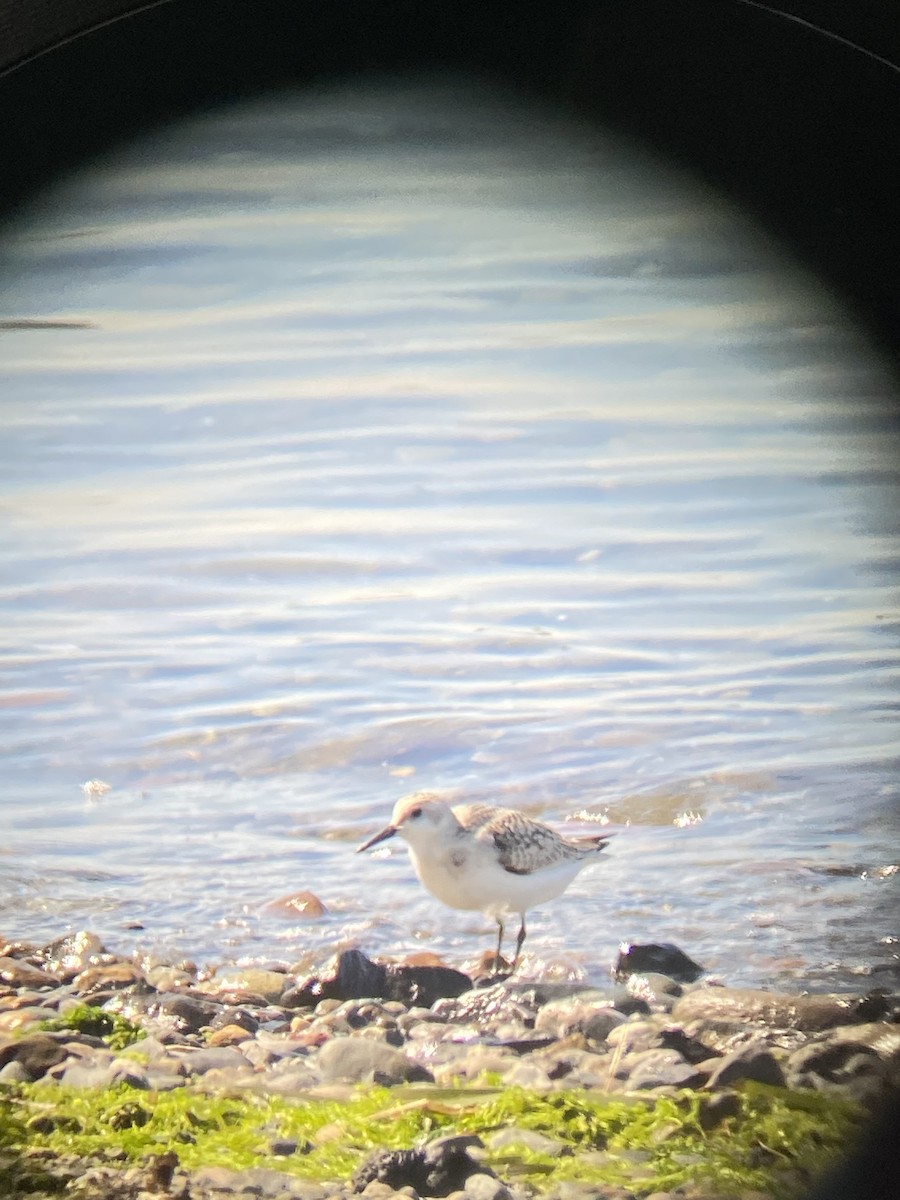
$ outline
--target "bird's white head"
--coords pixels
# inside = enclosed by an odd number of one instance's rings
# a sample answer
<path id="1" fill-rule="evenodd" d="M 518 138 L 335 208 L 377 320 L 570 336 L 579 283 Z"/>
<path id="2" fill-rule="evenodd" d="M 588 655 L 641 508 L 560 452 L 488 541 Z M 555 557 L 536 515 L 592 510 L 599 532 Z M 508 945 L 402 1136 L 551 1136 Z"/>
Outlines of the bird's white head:
<path id="1" fill-rule="evenodd" d="M 394 808 L 390 824 L 358 848 L 358 852 L 363 851 L 397 834 L 414 848 L 428 846 L 436 841 L 451 837 L 460 827 L 450 805 L 439 797 L 428 793 L 416 793 L 398 800 Z"/>

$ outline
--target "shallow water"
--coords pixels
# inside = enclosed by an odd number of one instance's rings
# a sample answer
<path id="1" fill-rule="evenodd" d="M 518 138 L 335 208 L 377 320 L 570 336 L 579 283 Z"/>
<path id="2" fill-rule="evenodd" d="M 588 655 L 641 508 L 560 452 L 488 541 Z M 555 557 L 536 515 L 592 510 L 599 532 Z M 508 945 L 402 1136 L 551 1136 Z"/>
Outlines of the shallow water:
<path id="1" fill-rule="evenodd" d="M 468 82 L 382 80 L 270 97 L 166 130 L 71 181 L 2 239 L 1 362 L 4 819 L 0 930 L 39 941 L 76 926 L 97 929 L 111 946 L 193 958 L 313 961 L 337 944 L 399 954 L 429 947 L 464 965 L 493 943 L 490 920 L 444 909 L 419 889 L 402 848 L 354 858 L 353 846 L 385 823 L 395 798 L 416 787 L 516 806 L 554 822 L 607 820 L 620 831 L 604 860 L 531 920 L 525 972 L 604 978 L 620 940 L 671 939 L 731 983 L 852 987 L 896 984 L 898 560 L 893 386 L 845 315 L 724 205 L 629 145 Z M 266 903 L 308 888 L 330 908 L 317 923 L 279 918 Z M 89 779 L 111 785 L 102 796 L 82 791 Z"/>

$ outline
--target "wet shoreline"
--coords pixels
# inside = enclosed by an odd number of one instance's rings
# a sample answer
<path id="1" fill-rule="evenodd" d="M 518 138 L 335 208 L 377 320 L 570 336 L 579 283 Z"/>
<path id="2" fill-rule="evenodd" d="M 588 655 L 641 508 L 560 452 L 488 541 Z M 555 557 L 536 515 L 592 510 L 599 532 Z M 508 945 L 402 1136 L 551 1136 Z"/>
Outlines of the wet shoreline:
<path id="1" fill-rule="evenodd" d="M 8 942 L 0 955 L 0 1088 L 21 1128 L 8 1171 L 43 1170 L 48 1191 L 67 1185 L 83 1196 L 127 1197 L 144 1192 L 202 1198 L 245 1194 L 315 1200 L 364 1192 L 371 1200 L 462 1192 L 468 1200 L 522 1200 L 539 1192 L 565 1200 L 670 1194 L 666 1188 L 647 1191 L 647 1174 L 682 1171 L 678 1196 L 780 1195 L 746 1185 L 762 1169 L 787 1194 L 808 1182 L 804 1145 L 749 1154 L 744 1184 L 728 1191 L 697 1173 L 703 1154 L 668 1153 L 666 1138 L 687 1136 L 677 1124 L 649 1150 L 626 1150 L 604 1135 L 578 1148 L 584 1179 L 572 1164 L 571 1132 L 520 1127 L 509 1115 L 496 1128 L 471 1128 L 471 1104 L 527 1096 L 526 1114 L 557 1097 L 577 1097 L 584 1121 L 604 1120 L 597 1106 L 625 1103 L 655 1116 L 669 1103 L 712 1138 L 744 1128 L 753 1105 L 813 1106 L 851 1121 L 882 1110 L 900 1088 L 900 993 L 882 987 L 866 994 L 795 994 L 721 986 L 675 946 L 631 947 L 607 986 L 486 976 L 475 980 L 426 954 L 405 962 L 375 962 L 360 950 L 345 950 L 310 976 L 259 967 L 222 966 L 212 971 L 110 953 L 91 933 L 81 932 L 40 947 Z M 397 1110 L 430 1113 L 414 1142 L 399 1148 L 386 1139 L 381 1162 L 358 1148 L 340 1177 L 328 1179 L 327 1134 L 284 1133 L 294 1111 L 311 1112 L 326 1102 L 351 1115 L 360 1098 L 386 1090 L 402 1097 Z M 228 1097 L 236 1105 L 288 1105 L 271 1118 L 248 1166 L 223 1165 L 221 1147 L 206 1164 L 201 1135 L 159 1131 L 135 1149 L 136 1128 L 186 1097 Z M 115 1098 L 101 1125 L 103 1153 L 85 1153 L 92 1118 L 65 1116 L 72 1096 Z M 445 1127 L 458 1177 L 453 1188 L 430 1159 Z M 476 1143 L 459 1149 L 455 1112 L 465 1112 Z M 61 1152 L 60 1131 L 72 1121 L 70 1153 Z"/>

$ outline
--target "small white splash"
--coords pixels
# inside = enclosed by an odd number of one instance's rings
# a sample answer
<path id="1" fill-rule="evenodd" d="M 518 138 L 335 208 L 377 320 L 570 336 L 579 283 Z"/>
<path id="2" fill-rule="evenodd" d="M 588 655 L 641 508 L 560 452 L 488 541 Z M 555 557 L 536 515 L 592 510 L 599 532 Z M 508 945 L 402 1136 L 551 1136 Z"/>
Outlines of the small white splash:
<path id="1" fill-rule="evenodd" d="M 777 925 L 777 918 L 775 912 L 753 912 L 750 917 L 751 922 L 758 928 L 769 928 Z"/>
<path id="2" fill-rule="evenodd" d="M 610 822 L 608 811 L 599 812 L 583 809 L 570 814 L 566 817 L 566 821 L 590 823 L 607 826 Z"/>
<path id="3" fill-rule="evenodd" d="M 703 821 L 703 816 L 698 812 L 690 810 L 679 814 L 674 818 L 673 823 L 676 827 L 684 828 L 699 824 Z"/>
<path id="4" fill-rule="evenodd" d="M 96 799 L 101 797 L 112 790 L 112 786 L 104 781 L 97 779 L 92 779 L 85 782 L 81 785 L 81 789 L 84 795 L 87 799 Z"/>

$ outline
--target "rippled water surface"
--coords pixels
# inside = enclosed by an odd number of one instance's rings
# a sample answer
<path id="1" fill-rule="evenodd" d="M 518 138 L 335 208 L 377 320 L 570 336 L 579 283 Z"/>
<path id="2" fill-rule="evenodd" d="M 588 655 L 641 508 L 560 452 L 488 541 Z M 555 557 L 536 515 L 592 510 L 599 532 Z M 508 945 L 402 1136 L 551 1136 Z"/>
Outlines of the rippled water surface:
<path id="1" fill-rule="evenodd" d="M 898 556 L 891 386 L 838 309 L 768 250 L 719 199 L 697 192 L 631 147 L 466 82 L 381 81 L 271 97 L 162 132 L 70 182 L 4 237 L 0 303 L 3 814 L 0 932 L 41 941 L 73 927 L 95 928 L 114 949 L 140 946 L 197 959 L 316 960 L 336 944 L 398 954 L 429 947 L 464 965 L 492 943 L 491 921 L 443 908 L 416 884 L 402 848 L 355 858 L 354 846 L 385 823 L 395 798 L 417 787 L 520 807 L 553 822 L 607 820 L 620 831 L 605 859 L 531 920 L 525 971 L 603 977 L 621 939 L 674 941 L 732 983 L 849 987 L 896 983 Z M 308 888 L 330 909 L 320 921 L 288 920 L 265 905 Z"/>

